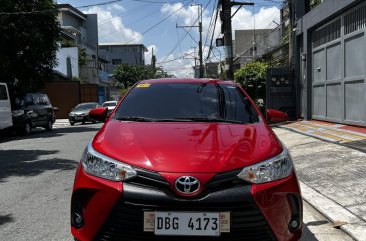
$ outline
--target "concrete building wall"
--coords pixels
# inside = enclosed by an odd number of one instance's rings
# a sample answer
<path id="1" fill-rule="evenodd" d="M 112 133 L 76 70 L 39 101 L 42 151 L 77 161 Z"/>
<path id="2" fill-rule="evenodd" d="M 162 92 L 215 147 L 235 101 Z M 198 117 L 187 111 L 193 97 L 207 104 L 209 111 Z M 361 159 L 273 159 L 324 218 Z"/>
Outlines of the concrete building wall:
<path id="1" fill-rule="evenodd" d="M 85 29 L 87 34 L 86 35 L 86 39 L 88 43 L 95 46 L 95 49 L 98 45 L 98 27 L 97 18 L 97 14 L 87 14 L 87 19 L 84 23 L 83 26 Z"/>
<path id="2" fill-rule="evenodd" d="M 70 70 L 70 69 L 68 71 L 68 64 L 71 68 L 72 77 L 79 77 L 79 71 L 78 52 L 78 48 L 76 47 L 70 47 L 68 48 L 61 48 L 57 51 L 56 56 L 58 63 L 57 67 L 55 67 L 55 70 L 67 76 Z M 71 59 L 69 60 L 69 65 L 68 63 L 68 59 Z"/>
<path id="3" fill-rule="evenodd" d="M 99 52 L 101 56 L 109 61 L 110 61 L 110 63 L 108 67 L 108 70 L 112 73 L 116 66 L 120 64 L 125 63 L 133 65 L 139 65 L 144 66 L 145 64 L 145 53 L 147 50 L 145 46 L 143 45 L 119 45 L 115 44 L 111 45 L 105 44 L 100 44 L 99 47 Z"/>

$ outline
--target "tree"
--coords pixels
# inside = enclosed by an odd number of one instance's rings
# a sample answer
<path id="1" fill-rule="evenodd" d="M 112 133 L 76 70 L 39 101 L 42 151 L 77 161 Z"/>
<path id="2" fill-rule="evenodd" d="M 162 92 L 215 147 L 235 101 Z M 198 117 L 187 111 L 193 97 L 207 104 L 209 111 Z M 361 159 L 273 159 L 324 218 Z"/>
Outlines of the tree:
<path id="1" fill-rule="evenodd" d="M 162 78 L 171 77 L 173 76 L 170 76 L 160 67 L 155 68 L 151 66 L 129 65 L 131 64 L 120 64 L 122 65 L 118 65 L 116 69 L 114 70 L 114 74 L 117 80 L 121 85 L 122 87 L 126 88 L 126 89 L 130 87 L 140 80 L 151 79 Z"/>
<path id="2" fill-rule="evenodd" d="M 268 65 L 264 62 L 254 61 L 247 64 L 243 67 L 236 71 L 234 75 L 234 80 L 240 84 L 254 101 L 258 104 L 260 99 L 265 100 L 266 92 L 265 82 L 266 78 L 266 72 Z"/>
<path id="3" fill-rule="evenodd" d="M 1 0 L 0 7 L 0 77 L 0 82 L 6 82 L 10 88 L 18 94 L 22 94 L 28 91 L 36 91 L 43 87 L 44 83 L 49 77 L 52 72 L 52 68 L 56 65 L 56 52 L 58 48 L 57 40 L 60 41 L 60 28 L 57 19 L 57 8 L 53 0 Z"/>

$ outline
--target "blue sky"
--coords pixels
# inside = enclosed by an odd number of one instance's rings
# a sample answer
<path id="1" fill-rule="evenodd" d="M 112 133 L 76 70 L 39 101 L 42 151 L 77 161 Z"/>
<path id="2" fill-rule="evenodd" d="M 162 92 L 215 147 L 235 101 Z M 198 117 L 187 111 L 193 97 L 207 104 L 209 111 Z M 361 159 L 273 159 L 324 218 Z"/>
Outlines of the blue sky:
<path id="1" fill-rule="evenodd" d="M 208 45 L 204 47 L 204 60 L 206 58 L 211 37 L 212 28 L 210 22 L 215 13 L 217 0 L 198 0 L 190 1 L 185 0 L 181 1 L 177 0 L 125 0 L 104 5 L 78 9 L 86 13 L 98 13 L 99 43 L 141 43 L 148 47 L 149 51 L 146 55 L 146 62 L 150 64 L 152 48 L 157 57 L 158 65 L 162 66 L 166 71 L 180 77 L 191 77 L 194 63 L 194 56 L 197 57 L 198 43 L 198 28 L 186 29 L 189 33 L 182 28 L 176 28 L 176 25 L 197 25 L 198 7 L 190 5 L 198 4 L 202 4 L 203 11 L 203 43 Z M 256 28 L 262 28 L 267 29 L 277 27 L 272 21 L 279 22 L 279 10 L 282 0 L 252 0 L 255 4 L 254 8 L 251 6 L 241 8 L 232 20 L 233 29 L 252 29 L 255 22 Z M 76 7 L 112 1 L 110 0 L 57 0 L 58 3 L 68 3 Z M 224 57 L 222 48 L 214 49 L 208 62 L 215 62 Z M 214 42 L 220 34 L 220 20 L 217 20 Z"/>

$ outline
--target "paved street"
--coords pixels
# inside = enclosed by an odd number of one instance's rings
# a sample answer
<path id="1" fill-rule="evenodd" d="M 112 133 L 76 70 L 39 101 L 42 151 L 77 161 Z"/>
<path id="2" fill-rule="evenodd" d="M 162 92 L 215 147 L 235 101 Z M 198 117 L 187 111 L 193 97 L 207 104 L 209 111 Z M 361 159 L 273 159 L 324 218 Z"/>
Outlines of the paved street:
<path id="1" fill-rule="evenodd" d="M 72 240 L 69 228 L 69 210 L 71 191 L 75 170 L 79 158 L 85 146 L 102 124 L 69 127 L 65 124 L 57 124 L 53 132 L 38 131 L 27 137 L 14 137 L 0 140 L 0 240 L 14 241 L 27 240 Z M 305 202 L 304 211 L 304 234 L 302 241 L 346 241 L 353 240 L 340 230 L 334 229 L 329 221 Z M 301 164 L 297 165 L 300 176 L 305 171 Z M 294 155 L 298 155 L 295 150 Z"/>
<path id="2" fill-rule="evenodd" d="M 274 128 L 275 131 L 278 136 L 287 146 L 290 149 L 301 184 L 303 198 L 314 204 L 318 210 L 324 213 L 333 221 L 343 221 L 349 223 L 341 228 L 350 233 L 358 240 L 366 241 L 366 218 L 365 214 L 366 206 L 366 186 L 365 167 L 366 153 L 356 149 L 306 136 L 281 128 Z"/>

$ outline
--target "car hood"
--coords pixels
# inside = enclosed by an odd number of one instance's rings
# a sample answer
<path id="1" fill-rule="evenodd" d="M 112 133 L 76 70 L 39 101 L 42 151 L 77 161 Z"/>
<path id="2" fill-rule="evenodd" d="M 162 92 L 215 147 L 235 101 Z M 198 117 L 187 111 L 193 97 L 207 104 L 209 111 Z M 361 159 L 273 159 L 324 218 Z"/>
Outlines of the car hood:
<path id="1" fill-rule="evenodd" d="M 105 124 L 95 137 L 92 144 L 95 150 L 114 159 L 118 160 L 136 167 L 162 172 L 215 173 L 238 169 L 267 159 L 276 155 L 282 151 L 282 147 L 279 141 L 270 128 L 265 123 L 247 124 L 209 123 L 175 122 L 166 123 L 158 122 L 123 122 L 115 120 L 111 120 Z"/>
<path id="2" fill-rule="evenodd" d="M 86 109 L 88 110 L 79 110 L 70 112 L 70 114 L 80 115 L 81 114 L 89 114 L 90 110 L 91 109 Z"/>

